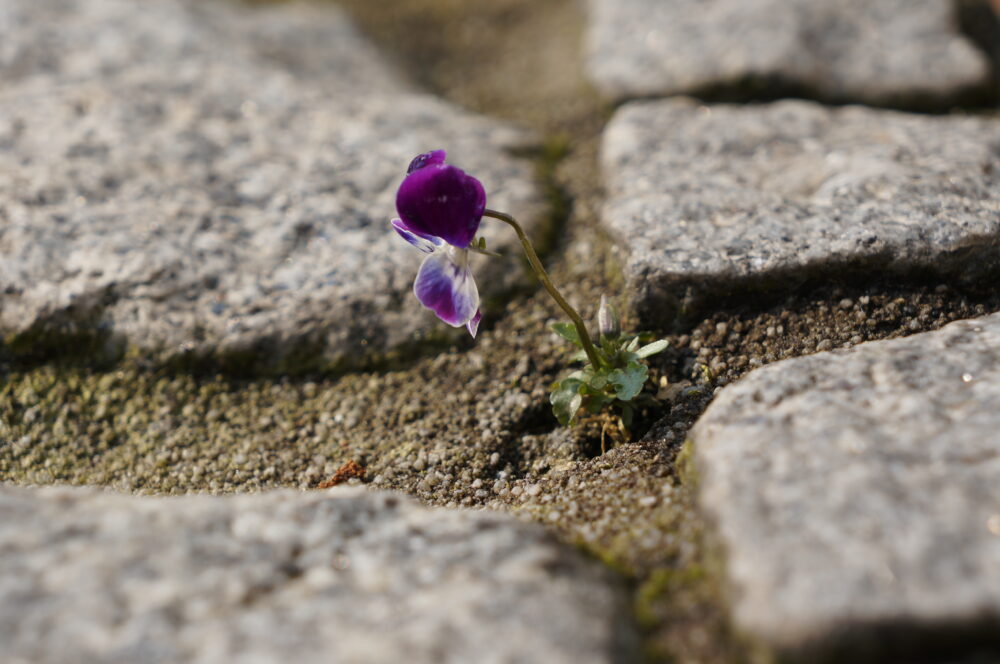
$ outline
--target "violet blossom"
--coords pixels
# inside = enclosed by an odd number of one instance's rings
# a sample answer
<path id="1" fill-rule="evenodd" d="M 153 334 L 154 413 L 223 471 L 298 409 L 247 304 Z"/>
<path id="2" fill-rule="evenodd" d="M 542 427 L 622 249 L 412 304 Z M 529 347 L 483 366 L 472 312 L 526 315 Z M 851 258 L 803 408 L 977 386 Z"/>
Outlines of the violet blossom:
<path id="1" fill-rule="evenodd" d="M 573 372 L 554 384 L 550 399 L 555 416 L 562 425 L 572 424 L 581 412 L 595 414 L 608 407 L 618 410 L 618 428 L 626 439 L 649 375 L 646 358 L 663 351 L 669 342 L 661 340 L 640 347 L 640 335 L 622 335 L 620 320 L 612 305 L 602 296 L 598 313 L 599 347 L 595 346 L 580 314 L 556 289 L 523 228 L 512 215 L 485 208 L 486 196 L 481 183 L 461 170 L 445 163 L 446 154 L 442 149 L 418 155 L 411 163 L 397 194 L 396 205 L 399 217 L 390 222 L 398 234 L 429 255 L 423 261 L 414 284 L 414 292 L 419 301 L 445 322 L 455 327 L 465 326 L 475 338 L 481 318 L 479 294 L 469 264 L 470 252 L 490 254 L 485 248 L 485 239 L 476 237 L 483 216 L 506 223 L 514 230 L 524 250 L 528 263 L 543 286 L 572 322 L 553 323 L 552 330 L 581 349 L 572 359 L 585 361 L 583 368 Z M 604 449 L 604 431 L 602 427 L 602 453 Z"/>
<path id="2" fill-rule="evenodd" d="M 479 227 L 486 204 L 485 190 L 480 182 L 457 167 L 445 163 L 446 153 L 442 149 L 418 155 L 411 163 L 397 193 L 396 206 L 399 217 L 391 222 L 397 233 L 414 246 L 428 254 L 418 271 L 413 290 L 418 300 L 446 323 L 454 327 L 465 326 L 474 338 L 481 318 L 479 293 L 470 268 L 470 249 Z"/>

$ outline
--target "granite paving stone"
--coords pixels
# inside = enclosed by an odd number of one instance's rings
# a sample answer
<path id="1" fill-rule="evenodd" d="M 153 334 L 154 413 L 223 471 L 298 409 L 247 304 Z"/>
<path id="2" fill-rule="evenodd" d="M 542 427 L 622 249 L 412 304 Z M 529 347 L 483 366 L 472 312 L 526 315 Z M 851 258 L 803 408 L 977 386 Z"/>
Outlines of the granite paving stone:
<path id="1" fill-rule="evenodd" d="M 290 4 L 256 11 L 234 3 L 173 0 L 9 0 L 0 10 L 0 330 L 10 346 L 31 350 L 37 339 L 98 333 L 112 354 L 131 349 L 161 360 L 182 357 L 247 358 L 276 370 L 349 365 L 364 357 L 378 357 L 444 327 L 409 294 L 421 255 L 390 231 L 395 191 L 412 156 L 430 149 L 447 147 L 453 162 L 478 176 L 486 186 L 490 205 L 510 211 L 537 230 L 543 208 L 530 161 L 511 154 L 532 145 L 534 136 L 462 110 L 406 85 L 335 8 Z M 510 260 L 486 262 L 481 271 L 484 291 L 495 293 L 511 285 L 519 272 Z M 510 233 L 486 223 L 486 234 L 495 246 L 516 246 Z"/>
<path id="2" fill-rule="evenodd" d="M 749 97 L 771 89 L 794 89 L 826 99 L 875 103 L 941 103 L 989 86 L 989 60 L 960 32 L 956 3 L 940 0 L 746 0 L 589 0 L 588 74 L 603 94 L 614 99 L 684 94 L 729 87 Z"/>
<path id="3" fill-rule="evenodd" d="M 789 101 L 747 106 L 703 105 L 689 99 L 628 103 L 617 112 L 603 136 L 602 167 L 608 194 L 601 220 L 618 243 L 635 308 L 647 325 L 670 326 L 679 317 L 694 315 L 736 293 L 790 288 L 808 279 L 878 277 L 891 275 L 971 281 L 996 273 L 1000 259 L 1000 118 L 989 116 L 928 116 L 855 107 L 827 108 L 811 102 Z"/>
<path id="4" fill-rule="evenodd" d="M 289 491 L 240 496 L 136 497 L 78 488 L 0 488 L 0 660 L 7 662 L 238 663 L 323 662 L 366 663 L 598 663 L 618 661 L 635 646 L 620 588 L 606 571 L 537 527 L 497 513 L 425 508 L 404 497 L 352 487 L 306 493 Z"/>
<path id="5" fill-rule="evenodd" d="M 953 659 L 987 644 L 997 647 L 1000 629 L 1000 386 L 1000 314 L 953 323 L 937 331 L 779 362 L 754 372 L 721 392 L 692 430 L 701 505 L 713 522 L 724 556 L 735 625 L 779 653 L 798 655 L 802 661 L 851 661 L 862 653 L 876 661 L 901 661 L 918 653 L 929 656 L 941 648 Z"/>

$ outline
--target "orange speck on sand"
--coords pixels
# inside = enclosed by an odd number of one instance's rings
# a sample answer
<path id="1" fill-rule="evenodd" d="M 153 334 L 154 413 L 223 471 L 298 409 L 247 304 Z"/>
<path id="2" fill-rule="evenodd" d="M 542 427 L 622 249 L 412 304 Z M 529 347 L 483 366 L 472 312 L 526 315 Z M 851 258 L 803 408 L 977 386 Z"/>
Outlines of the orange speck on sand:
<path id="1" fill-rule="evenodd" d="M 366 471 L 365 467 L 353 460 L 350 460 L 340 467 L 331 478 L 318 484 L 317 488 L 321 489 L 325 489 L 333 487 L 343 483 L 353 478 L 364 480 Z"/>

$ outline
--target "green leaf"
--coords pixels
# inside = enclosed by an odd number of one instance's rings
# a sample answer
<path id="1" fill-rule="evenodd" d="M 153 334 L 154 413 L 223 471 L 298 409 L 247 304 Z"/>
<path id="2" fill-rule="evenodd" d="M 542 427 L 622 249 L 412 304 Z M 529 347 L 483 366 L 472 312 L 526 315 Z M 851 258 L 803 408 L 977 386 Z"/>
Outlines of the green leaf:
<path id="1" fill-rule="evenodd" d="M 551 329 L 559 335 L 577 346 L 582 348 L 582 344 L 578 332 L 573 324 L 561 322 L 551 324 Z"/>
<path id="2" fill-rule="evenodd" d="M 627 428 L 631 426 L 634 416 L 634 409 L 629 403 L 620 403 L 621 414 L 620 417 L 623 426 Z"/>
<path id="3" fill-rule="evenodd" d="M 624 349 L 629 352 L 633 352 L 638 348 L 639 344 L 639 337 L 635 336 L 626 344 L 624 344 Z"/>
<path id="4" fill-rule="evenodd" d="M 570 361 L 585 361 L 589 359 L 585 350 L 580 350 L 573 353 L 570 357 Z"/>
<path id="5" fill-rule="evenodd" d="M 567 378 L 556 383 L 550 397 L 550 402 L 553 408 L 553 412 L 560 424 L 564 426 L 572 424 L 584 398 L 580 393 L 580 387 L 584 384 L 579 380 L 572 378 Z"/>
<path id="6" fill-rule="evenodd" d="M 648 376 L 648 369 L 645 365 L 635 362 L 628 365 L 623 369 L 617 369 L 609 374 L 609 380 L 615 387 L 617 398 L 622 401 L 630 401 L 636 397 L 641 391 L 644 384 Z"/>
<path id="7" fill-rule="evenodd" d="M 493 257 L 498 257 L 502 258 L 503 255 L 495 252 L 489 251 L 485 249 L 485 241 L 478 243 L 473 243 L 469 245 L 468 250 L 478 254 Z"/>
<path id="8" fill-rule="evenodd" d="M 589 386 L 595 390 L 602 390 L 608 383 L 608 376 L 602 373 L 598 373 L 593 376 L 589 381 Z"/>
<path id="9" fill-rule="evenodd" d="M 585 406 L 587 411 L 592 414 L 595 414 L 599 412 L 608 404 L 613 401 L 613 398 L 604 394 L 596 394 L 588 397 Z"/>
<path id="10" fill-rule="evenodd" d="M 646 358 L 661 352 L 667 348 L 669 344 L 668 340 L 662 339 L 646 345 L 636 351 L 639 358 Z"/>

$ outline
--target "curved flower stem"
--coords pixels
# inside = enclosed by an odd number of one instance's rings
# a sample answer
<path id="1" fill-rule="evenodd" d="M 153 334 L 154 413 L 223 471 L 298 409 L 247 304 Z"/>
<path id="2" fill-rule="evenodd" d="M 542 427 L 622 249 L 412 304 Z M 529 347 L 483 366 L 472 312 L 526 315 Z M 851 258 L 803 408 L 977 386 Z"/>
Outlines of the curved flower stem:
<path id="1" fill-rule="evenodd" d="M 596 368 L 602 366 L 599 356 L 594 346 L 581 316 L 563 297 L 552 283 L 530 241 L 519 223 L 511 215 L 491 210 L 486 208 L 482 215 L 505 222 L 513 228 L 523 247 L 529 263 L 539 280 L 551 296 L 565 312 L 573 322 L 579 336 L 585 352 L 592 366 Z"/>

